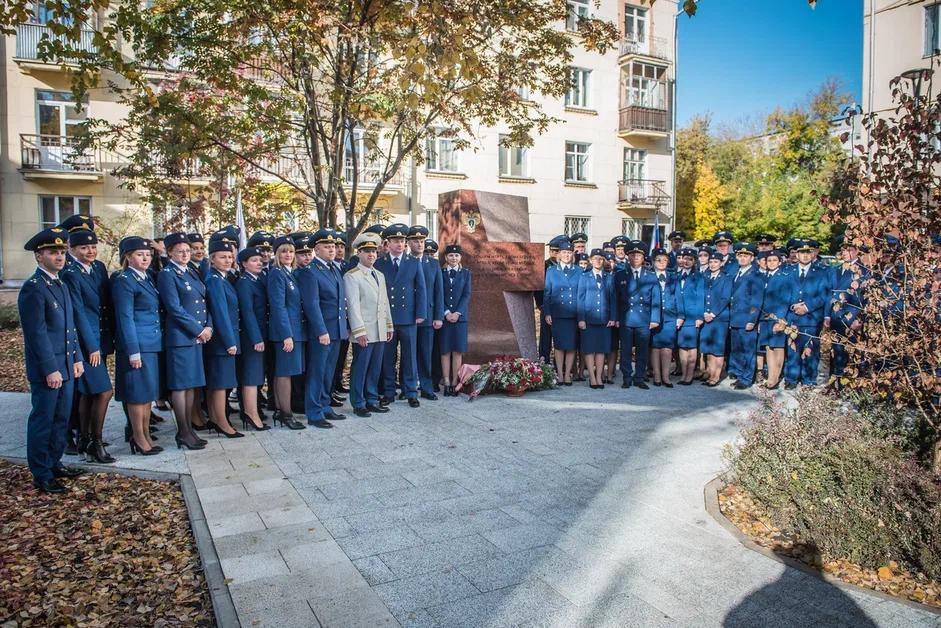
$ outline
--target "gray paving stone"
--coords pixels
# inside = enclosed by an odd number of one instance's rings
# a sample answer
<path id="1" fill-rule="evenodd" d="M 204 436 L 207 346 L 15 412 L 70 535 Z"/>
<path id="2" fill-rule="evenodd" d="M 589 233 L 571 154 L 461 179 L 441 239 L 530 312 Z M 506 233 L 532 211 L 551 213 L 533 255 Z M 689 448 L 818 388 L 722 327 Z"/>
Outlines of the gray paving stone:
<path id="1" fill-rule="evenodd" d="M 280 549 L 280 553 L 289 570 L 294 573 L 323 570 L 329 569 L 338 564 L 349 563 L 349 559 L 340 547 L 333 541 L 319 542 L 302 545 L 297 545 Z"/>
<path id="2" fill-rule="evenodd" d="M 246 495 L 235 498 L 214 501 L 204 504 L 204 513 L 208 521 L 223 517 L 250 512 L 259 512 L 273 509 L 307 505 L 292 488 L 274 493 L 262 493 L 251 496 Z M 215 489 L 227 488 L 229 487 L 215 487 Z M 229 485 L 233 486 L 243 486 L 241 485 Z"/>
<path id="3" fill-rule="evenodd" d="M 484 626 L 493 627 L 516 626 L 520 624 L 522 619 L 543 618 L 570 608 L 572 604 L 545 583 L 538 580 L 533 580 L 517 585 L 427 608 L 430 615 L 441 625 L 455 628 Z"/>
<path id="4" fill-rule="evenodd" d="M 501 528 L 516 527 L 518 522 L 501 510 L 497 509 L 481 511 L 455 516 L 442 520 L 418 521 L 410 523 L 415 532 L 428 541 L 438 541 Z"/>
<path id="5" fill-rule="evenodd" d="M 443 569 L 450 566 L 455 566 L 501 555 L 501 551 L 479 535 L 474 535 L 441 542 L 423 544 L 418 546 L 385 553 L 379 555 L 385 565 L 398 577 L 407 577 Z"/>
<path id="6" fill-rule="evenodd" d="M 367 532 L 376 531 L 404 523 L 419 522 L 423 523 L 444 520 L 452 516 L 450 511 L 434 502 L 433 503 L 380 509 L 357 514 L 347 515 L 344 519 L 358 532 Z"/>
<path id="7" fill-rule="evenodd" d="M 265 524 L 257 513 L 246 513 L 222 518 L 208 524 L 209 530 L 213 538 L 225 537 L 226 536 L 261 530 L 265 528 Z"/>
<path id="8" fill-rule="evenodd" d="M 310 599 L 309 603 L 321 625 L 325 628 L 398 628 L 399 624 L 377 595 L 363 582 L 363 585 L 330 597 L 317 597 Z"/>
<path id="9" fill-rule="evenodd" d="M 305 505 L 295 505 L 261 511 L 258 514 L 267 528 L 275 528 L 299 523 L 310 522 L 319 522 L 311 510 Z"/>
<path id="10" fill-rule="evenodd" d="M 318 489 L 299 489 L 298 492 L 312 510 L 318 517 L 326 519 L 341 517 L 387 508 L 385 504 L 380 501 L 376 495 L 360 495 L 349 498 L 330 500 Z"/>
<path id="11" fill-rule="evenodd" d="M 456 568 L 478 589 L 482 592 L 487 592 L 513 585 L 538 577 L 540 570 L 540 565 L 552 558 L 562 554 L 561 550 L 552 546 L 546 546 L 505 554 L 501 554 L 465 564 L 460 565 Z"/>
<path id="12" fill-rule="evenodd" d="M 560 530 L 547 524 L 535 523 L 494 529 L 481 532 L 481 536 L 505 552 L 511 552 L 552 544 L 563 534 Z"/>
<path id="13" fill-rule="evenodd" d="M 379 556 L 368 556 L 353 561 L 354 566 L 358 569 L 368 583 L 373 585 L 393 580 L 397 577 L 385 564 Z"/>
<path id="14" fill-rule="evenodd" d="M 214 539 L 216 551 L 220 558 L 230 558 L 267 551 L 325 541 L 329 539 L 325 529 L 321 526 L 310 522 L 299 524 L 229 535 Z"/>
<path id="15" fill-rule="evenodd" d="M 470 494 L 464 487 L 453 481 L 445 481 L 440 483 L 419 487 L 415 487 L 378 494 L 378 499 L 386 506 L 400 506 L 415 505 L 433 501 L 437 501 Z"/>
<path id="16" fill-rule="evenodd" d="M 302 598 L 297 600 L 285 600 L 280 604 L 271 608 L 256 610 L 247 608 L 243 609 L 236 602 L 236 607 L 241 625 L 252 628 L 285 628 L 291 626 L 310 628 L 319 628 L 321 625 L 307 601 Z"/>
<path id="17" fill-rule="evenodd" d="M 350 536 L 358 532 L 354 527 L 350 525 L 346 519 L 342 517 L 335 517 L 337 518 L 325 519 L 320 521 L 334 539 L 342 538 Z"/>
<path id="18" fill-rule="evenodd" d="M 353 480 L 352 476 L 344 469 L 332 469 L 330 470 L 320 471 L 302 474 L 291 477 L 291 483 L 298 489 L 302 488 L 319 487 L 330 484 L 346 482 Z"/>
<path id="19" fill-rule="evenodd" d="M 246 492 L 250 495 L 256 495 L 266 493 L 279 493 L 289 489 L 291 485 L 290 481 L 285 477 L 280 478 L 272 478 L 261 480 L 249 481 L 244 484 Z"/>
<path id="20" fill-rule="evenodd" d="M 231 584 L 241 584 L 255 580 L 286 574 L 290 571 L 281 554 L 276 550 L 258 553 L 229 558 L 220 558 L 220 563 L 226 580 Z"/>
<path id="21" fill-rule="evenodd" d="M 200 503 L 204 505 L 204 512 L 206 505 L 221 502 L 246 498 L 248 494 L 242 484 L 233 484 L 224 486 L 210 487 L 196 490 L 200 500 Z"/>
<path id="22" fill-rule="evenodd" d="M 329 499 L 342 499 L 362 495 L 388 493 L 405 489 L 409 489 L 413 486 L 403 478 L 396 476 L 369 478 L 368 479 L 343 481 L 320 486 L 320 491 Z"/>
<path id="23" fill-rule="evenodd" d="M 401 579 L 377 585 L 373 588 L 389 609 L 397 616 L 401 613 L 414 609 L 427 608 L 463 598 L 479 595 L 477 589 L 455 570 L 443 570 L 409 578 Z"/>
<path id="24" fill-rule="evenodd" d="M 359 534 L 337 539 L 337 542 L 351 560 L 393 551 L 423 544 L 426 542 L 407 526 L 399 526 L 389 529 L 375 532 Z"/>

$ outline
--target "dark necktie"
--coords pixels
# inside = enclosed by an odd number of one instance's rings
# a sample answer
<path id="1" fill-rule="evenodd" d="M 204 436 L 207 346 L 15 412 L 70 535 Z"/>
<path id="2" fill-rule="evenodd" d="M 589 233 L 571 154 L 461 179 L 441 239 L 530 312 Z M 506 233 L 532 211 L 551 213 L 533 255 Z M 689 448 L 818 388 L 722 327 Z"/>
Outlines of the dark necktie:
<path id="1" fill-rule="evenodd" d="M 661 285 L 661 288 L 663 288 L 665 283 L 665 277 L 663 274 L 659 274 L 658 276 L 658 280 Z"/>
<path id="2" fill-rule="evenodd" d="M 799 278 L 801 282 L 803 282 L 805 278 L 806 274 L 806 270 L 802 268 L 800 271 L 800 275 Z"/>
<path id="3" fill-rule="evenodd" d="M 371 270 L 370 272 L 373 278 L 377 285 L 378 286 L 380 285 L 375 270 Z"/>
<path id="4" fill-rule="evenodd" d="M 449 272 L 449 278 L 452 284 L 456 275 L 456 271 L 455 269 L 451 269 L 447 272 Z"/>
<path id="5" fill-rule="evenodd" d="M 393 275 L 397 275 L 397 273 L 399 269 L 399 259 L 397 258 L 393 258 Z"/>

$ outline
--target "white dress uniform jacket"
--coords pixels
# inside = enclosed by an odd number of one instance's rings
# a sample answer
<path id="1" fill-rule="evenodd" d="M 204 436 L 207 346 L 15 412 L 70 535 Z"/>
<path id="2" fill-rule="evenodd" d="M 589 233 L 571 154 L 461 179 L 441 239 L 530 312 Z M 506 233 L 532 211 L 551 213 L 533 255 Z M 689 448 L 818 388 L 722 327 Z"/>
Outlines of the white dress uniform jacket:
<path id="1" fill-rule="evenodd" d="M 369 343 L 385 341 L 388 333 L 394 330 L 384 274 L 376 269 L 371 269 L 359 264 L 344 275 L 350 332 L 351 342 L 365 333 Z"/>

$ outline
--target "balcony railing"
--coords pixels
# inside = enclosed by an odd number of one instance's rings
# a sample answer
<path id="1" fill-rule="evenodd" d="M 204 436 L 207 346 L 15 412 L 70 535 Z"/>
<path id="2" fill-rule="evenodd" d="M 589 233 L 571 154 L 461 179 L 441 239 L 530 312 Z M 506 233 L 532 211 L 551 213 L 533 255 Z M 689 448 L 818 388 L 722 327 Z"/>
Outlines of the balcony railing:
<path id="1" fill-rule="evenodd" d="M 631 37 L 626 37 L 620 41 L 620 54 L 622 57 L 632 55 L 640 55 L 657 59 L 668 61 L 672 59 L 672 50 L 668 40 L 664 38 L 654 37 L 641 40 Z"/>
<path id="2" fill-rule="evenodd" d="M 77 138 L 55 135 L 21 134 L 21 159 L 22 169 L 27 170 L 84 173 L 94 173 L 101 172 L 101 161 L 98 151 L 94 149 L 79 149 L 79 143 Z"/>
<path id="3" fill-rule="evenodd" d="M 360 167 L 355 178 L 359 186 L 373 187 L 378 184 L 382 176 L 383 172 L 379 167 L 361 166 Z M 386 182 L 385 186 L 400 186 L 404 185 L 404 177 L 401 171 L 397 172 Z M 350 185 L 354 179 L 353 168 L 349 164 L 345 167 L 344 174 L 344 179 L 347 185 Z"/>
<path id="4" fill-rule="evenodd" d="M 619 182 L 619 202 L 627 205 L 640 206 L 658 206 L 666 204 L 669 198 L 666 189 L 666 182 L 658 180 L 634 179 Z"/>
<path id="5" fill-rule="evenodd" d="M 94 52 L 93 39 L 93 30 L 81 30 L 78 41 L 72 41 L 63 35 L 55 35 L 48 26 L 41 24 L 25 23 L 17 25 L 16 38 L 16 58 L 26 60 L 40 60 L 39 53 L 39 43 L 44 37 L 62 42 L 68 48 L 88 52 Z"/>
<path id="6" fill-rule="evenodd" d="M 665 109 L 658 109 L 633 105 L 621 108 L 619 112 L 619 132 L 628 132 L 645 131 L 652 132 L 668 132 L 670 127 L 669 112 Z"/>

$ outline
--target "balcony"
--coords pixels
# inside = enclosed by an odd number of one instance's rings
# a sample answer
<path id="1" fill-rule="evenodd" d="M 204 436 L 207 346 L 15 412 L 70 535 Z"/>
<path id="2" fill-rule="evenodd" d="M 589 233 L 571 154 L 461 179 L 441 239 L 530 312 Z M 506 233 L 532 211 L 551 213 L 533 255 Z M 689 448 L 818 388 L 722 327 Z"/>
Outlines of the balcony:
<path id="1" fill-rule="evenodd" d="M 634 208 L 652 208 L 656 209 L 666 205 L 669 199 L 669 195 L 666 190 L 666 182 L 659 180 L 635 179 L 618 182 L 619 196 L 618 201 L 619 207 L 623 209 Z"/>
<path id="2" fill-rule="evenodd" d="M 668 39 L 656 37 L 639 40 L 632 37 L 626 37 L 620 41 L 620 60 L 622 63 L 637 58 L 667 62 L 671 61 L 673 52 Z"/>
<path id="3" fill-rule="evenodd" d="M 665 137 L 669 134 L 670 126 L 670 118 L 669 111 L 664 108 L 656 108 L 634 105 L 630 105 L 619 109 L 619 137 L 628 138 L 638 136 L 652 137 L 656 138 Z"/>
<path id="4" fill-rule="evenodd" d="M 376 186 L 382 176 L 383 172 L 380 168 L 366 165 L 360 167 L 356 177 L 358 191 L 372 191 Z M 380 194 L 387 195 L 393 195 L 403 190 L 405 186 L 405 178 L 400 170 L 393 175 L 386 183 Z M 347 188 L 351 187 L 351 184 L 354 179 L 352 166 L 348 163 L 344 170 L 344 181 Z"/>
<path id="5" fill-rule="evenodd" d="M 80 149 L 78 139 L 71 137 L 54 135 L 20 134 L 21 150 L 21 166 L 20 171 L 25 179 L 36 179 L 40 178 L 99 181 L 104 177 L 99 151 L 95 149 Z"/>
<path id="6" fill-rule="evenodd" d="M 35 66 L 38 69 L 47 69 L 61 65 L 53 62 L 42 60 L 39 54 L 40 42 L 45 38 L 59 41 L 70 49 L 91 53 L 96 51 L 93 45 L 93 30 L 81 30 L 78 41 L 73 41 L 62 35 L 57 35 L 53 33 L 51 28 L 43 24 L 24 23 L 17 25 L 16 36 L 16 51 L 14 59 L 25 71 Z"/>

